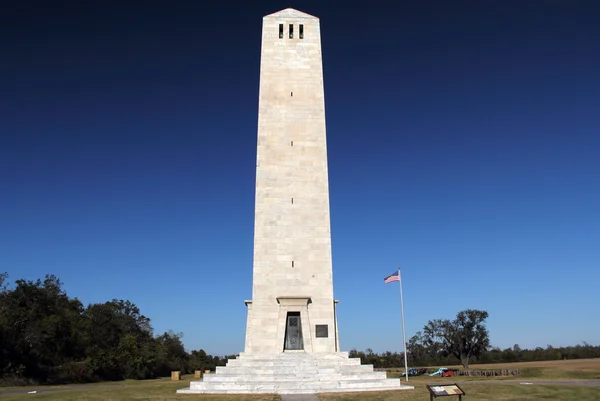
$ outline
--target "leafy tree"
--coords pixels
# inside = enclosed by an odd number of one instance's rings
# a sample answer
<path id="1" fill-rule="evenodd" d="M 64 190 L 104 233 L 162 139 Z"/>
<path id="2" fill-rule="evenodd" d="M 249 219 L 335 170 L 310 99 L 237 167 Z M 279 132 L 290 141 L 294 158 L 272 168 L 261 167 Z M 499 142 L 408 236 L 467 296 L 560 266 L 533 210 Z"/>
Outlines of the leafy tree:
<path id="1" fill-rule="evenodd" d="M 551 346 L 544 348 L 538 347 L 534 349 L 522 349 L 517 345 L 503 350 L 498 347 L 491 347 L 476 358 L 478 363 L 499 363 L 529 361 L 543 361 L 555 359 L 559 352 L 562 359 L 596 358 L 600 358 L 600 346 L 595 346 L 584 342 L 580 345 L 555 348 Z M 442 351 L 436 356 L 424 345 L 422 333 L 419 332 L 412 337 L 407 345 L 409 353 L 409 364 L 414 367 L 435 366 L 434 370 L 440 366 L 457 364 L 461 361 L 453 354 L 448 354 Z M 349 352 L 350 358 L 360 358 L 365 363 L 373 363 L 375 368 L 382 368 L 391 367 L 403 369 L 403 361 L 399 354 L 387 351 L 380 354 L 371 351 L 370 356 L 374 362 L 368 362 L 367 353 L 354 349 Z"/>
<path id="2" fill-rule="evenodd" d="M 47 275 L 44 280 L 31 281 L 17 280 L 15 289 L 2 291 L 2 302 L 0 308 L 0 324 L 5 327 L 3 334 L 3 356 L 8 359 L 0 367 L 5 373 L 22 375 L 39 380 L 46 381 L 57 369 L 75 358 L 82 357 L 84 348 L 77 333 L 77 320 L 83 308 L 78 299 L 70 299 L 62 289 L 60 280 L 52 275 Z"/>
<path id="3" fill-rule="evenodd" d="M 453 355 L 460 360 L 464 368 L 468 369 L 469 362 L 471 357 L 477 357 L 483 354 L 490 346 L 488 330 L 485 325 L 485 321 L 488 316 L 488 311 L 468 309 L 459 312 L 453 321 L 447 320 L 439 320 L 429 321 L 424 330 L 425 344 L 430 347 L 434 347 L 434 350 L 439 349 L 444 356 Z"/>
<path id="4" fill-rule="evenodd" d="M 152 367 L 155 359 L 154 340 L 152 336 L 152 328 L 150 324 L 150 319 L 141 314 L 139 308 L 130 301 L 114 300 L 101 304 L 90 304 L 83 315 L 88 326 L 89 344 L 87 351 L 90 372 L 94 376 L 112 380 L 120 380 L 125 378 L 140 379 L 153 377 L 153 371 Z"/>
<path id="5" fill-rule="evenodd" d="M 4 291 L 6 288 L 4 283 L 8 277 L 8 273 L 5 272 L 0 274 L 0 291 Z"/>
<path id="6" fill-rule="evenodd" d="M 423 329 L 423 343 L 431 360 L 435 362 L 439 362 L 441 358 L 451 354 L 446 351 L 447 346 L 445 338 L 447 320 L 436 319 L 428 322 Z"/>
<path id="7" fill-rule="evenodd" d="M 203 349 L 195 350 L 191 351 L 189 361 L 190 369 L 195 370 L 202 370 L 200 371 L 208 370 L 214 368 L 212 361 L 212 357 L 206 353 Z"/>
<path id="8" fill-rule="evenodd" d="M 418 331 L 415 335 L 410 338 L 407 347 L 408 353 L 410 357 L 410 363 L 414 365 L 425 365 L 429 364 L 430 360 L 429 355 L 429 349 L 425 344 L 424 337 L 422 332 Z"/>
<path id="9" fill-rule="evenodd" d="M 187 353 L 181 340 L 183 336 L 181 332 L 177 334 L 172 331 L 164 333 L 156 338 L 157 373 L 161 376 L 168 375 L 170 371 L 175 370 L 186 372 L 190 370 L 189 364 L 190 360 L 190 357 Z"/>
<path id="10" fill-rule="evenodd" d="M 6 284 L 8 275 L 0 272 L 0 384 L 16 385 L 23 384 L 85 382 L 103 380 L 142 379 L 166 376 L 174 369 L 188 374 L 192 368 L 214 369 L 218 365 L 224 365 L 229 357 L 212 356 L 201 350 L 187 354 L 181 341 L 182 335 L 171 331 L 155 337 L 150 321 L 132 301 L 114 299 L 108 302 L 91 304 L 86 307 L 76 298 L 70 298 L 63 289 L 60 280 L 53 275 L 47 275 L 44 280 L 30 281 L 18 279 L 10 289 Z"/>

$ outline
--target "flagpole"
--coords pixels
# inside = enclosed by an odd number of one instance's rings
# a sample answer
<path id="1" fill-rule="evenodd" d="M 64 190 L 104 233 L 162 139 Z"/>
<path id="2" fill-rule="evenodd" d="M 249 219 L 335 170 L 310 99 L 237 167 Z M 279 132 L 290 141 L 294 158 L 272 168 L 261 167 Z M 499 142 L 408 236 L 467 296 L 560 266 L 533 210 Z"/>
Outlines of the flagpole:
<path id="1" fill-rule="evenodd" d="M 398 266 L 399 284 L 400 300 L 401 304 L 402 326 L 403 336 L 404 356 L 405 370 L 406 380 L 408 383 L 408 366 L 407 362 L 406 341 L 405 327 L 404 314 L 404 308 L 403 299 L 402 286 L 401 271 L 400 266 Z"/>

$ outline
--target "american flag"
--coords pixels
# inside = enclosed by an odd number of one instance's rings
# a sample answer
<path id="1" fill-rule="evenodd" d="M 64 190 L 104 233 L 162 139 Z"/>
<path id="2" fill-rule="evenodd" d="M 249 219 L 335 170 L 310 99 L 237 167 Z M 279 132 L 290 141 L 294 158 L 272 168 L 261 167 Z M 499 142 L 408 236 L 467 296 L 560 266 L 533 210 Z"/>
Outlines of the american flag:
<path id="1" fill-rule="evenodd" d="M 399 273 L 397 270 L 396 272 L 384 278 L 384 282 L 385 284 L 397 281 L 400 281 Z"/>

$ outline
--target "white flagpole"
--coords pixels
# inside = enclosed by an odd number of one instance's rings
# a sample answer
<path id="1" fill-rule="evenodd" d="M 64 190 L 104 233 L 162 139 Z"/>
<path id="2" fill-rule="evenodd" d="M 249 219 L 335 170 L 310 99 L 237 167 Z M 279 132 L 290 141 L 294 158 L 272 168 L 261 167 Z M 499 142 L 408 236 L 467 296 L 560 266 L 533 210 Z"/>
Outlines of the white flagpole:
<path id="1" fill-rule="evenodd" d="M 407 361 L 406 342 L 405 326 L 404 317 L 404 306 L 403 301 L 402 284 L 401 271 L 400 266 L 398 267 L 399 283 L 401 308 L 402 318 L 403 343 L 404 349 L 404 354 L 405 370 L 406 380 L 408 383 L 408 365 Z"/>

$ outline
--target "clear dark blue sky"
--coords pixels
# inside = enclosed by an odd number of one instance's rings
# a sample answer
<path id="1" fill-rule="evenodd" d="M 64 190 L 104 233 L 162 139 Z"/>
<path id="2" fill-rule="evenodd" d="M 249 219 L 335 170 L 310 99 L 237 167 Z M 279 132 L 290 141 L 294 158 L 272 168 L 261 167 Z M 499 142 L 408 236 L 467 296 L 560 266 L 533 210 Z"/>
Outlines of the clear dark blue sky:
<path id="1" fill-rule="evenodd" d="M 185 346 L 219 355 L 243 351 L 246 311 L 243 301 L 251 296 L 254 189 L 261 16 L 290 7 L 321 17 L 328 138 L 335 293 L 338 300 L 342 349 L 401 350 L 401 326 L 397 283 L 384 285 L 382 278 L 403 265 L 407 336 L 411 336 L 431 318 L 451 318 L 462 308 L 488 309 L 492 344 L 502 347 L 600 343 L 597 299 L 600 268 L 600 10 L 594 1 L 459 1 L 335 2 L 37 1 L 20 1 L 3 3 L 0 13 L 0 269 L 15 278 L 38 279 L 51 272 L 63 280 L 68 294 L 88 303 L 120 298 L 133 300 L 151 320 L 156 330 L 183 332 Z"/>

